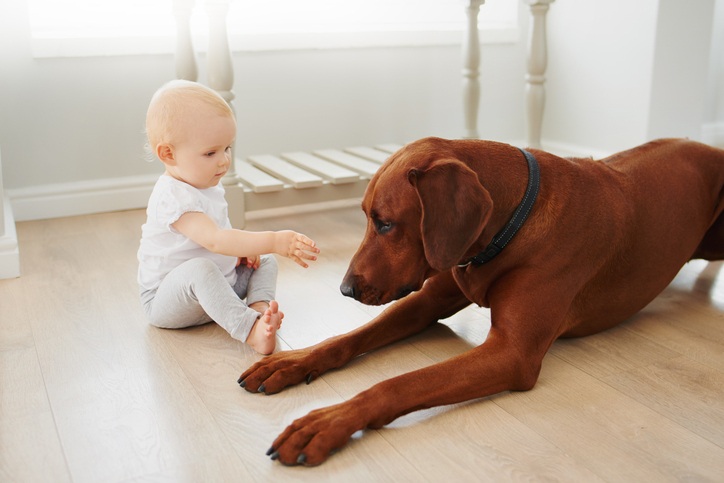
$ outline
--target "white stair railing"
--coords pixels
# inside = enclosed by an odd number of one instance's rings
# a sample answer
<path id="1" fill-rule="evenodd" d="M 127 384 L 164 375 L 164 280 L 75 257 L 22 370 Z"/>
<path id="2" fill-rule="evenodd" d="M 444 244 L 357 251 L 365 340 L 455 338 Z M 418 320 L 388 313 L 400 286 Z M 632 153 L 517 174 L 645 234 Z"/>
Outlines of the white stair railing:
<path id="1" fill-rule="evenodd" d="M 360 182 L 351 182 L 345 190 L 338 189 L 342 183 L 331 173 L 324 173 L 324 182 L 316 179 L 312 190 L 303 188 L 312 184 L 297 181 L 299 168 L 308 169 L 309 154 L 287 153 L 289 160 L 267 155 L 256 156 L 249 162 L 237 159 L 223 181 L 226 191 L 232 225 L 242 227 L 244 223 L 245 191 L 242 181 L 247 185 L 248 204 L 252 210 L 261 209 L 258 202 L 263 198 L 268 205 L 294 204 L 295 200 L 327 200 L 359 195 L 369 174 L 360 173 Z M 546 46 L 545 15 L 552 0 L 524 0 L 530 7 L 532 18 L 528 49 L 526 84 L 526 123 L 528 147 L 539 147 L 545 95 Z M 479 11 L 485 0 L 463 0 L 467 19 L 463 41 L 462 98 L 464 117 L 464 138 L 479 139 L 478 116 L 480 97 L 480 47 L 478 27 Z M 207 55 L 208 85 L 219 93 L 232 107 L 235 96 L 233 90 L 234 74 L 226 24 L 230 0 L 203 0 L 209 20 L 209 41 Z M 176 73 L 178 78 L 197 81 L 198 73 L 190 28 L 190 19 L 195 0 L 174 0 L 174 13 L 177 23 Z M 357 150 L 347 153 L 336 153 L 333 158 L 325 159 L 326 153 L 314 152 L 314 167 L 323 163 L 343 164 L 352 158 L 357 169 L 370 161 L 360 158 Z M 273 167 L 288 170 L 290 161 L 297 164 L 291 173 L 274 173 Z M 293 196 L 272 195 L 286 190 L 289 185 L 295 188 Z M 378 153 L 372 161 L 386 158 L 383 153 Z M 313 190 L 322 190 L 324 195 L 310 195 Z M 346 157 L 340 161 L 340 154 Z"/>
<path id="2" fill-rule="evenodd" d="M 175 56 L 176 74 L 176 78 L 192 81 L 197 81 L 198 77 L 198 71 L 195 52 L 192 40 L 190 22 L 192 11 L 194 6 L 195 0 L 174 0 L 173 5 L 173 10 L 176 26 L 176 52 Z"/>
<path id="3" fill-rule="evenodd" d="M 550 5 L 554 0 L 524 0 L 529 5 L 531 15 L 528 51 L 526 83 L 526 110 L 527 146 L 534 148 L 540 148 L 543 116 L 545 101 L 545 75 L 547 63 L 546 16 Z"/>
<path id="4" fill-rule="evenodd" d="M 480 59 L 480 46 L 478 28 L 478 17 L 480 8 L 485 0 L 465 0 L 465 10 L 467 22 L 462 45 L 463 64 L 462 97 L 464 117 L 464 138 L 473 139 L 480 138 L 477 127 L 480 93 L 479 73 Z"/>
<path id="5" fill-rule="evenodd" d="M 526 137 L 527 147 L 541 148 L 541 135 L 543 115 L 545 103 L 545 73 L 547 65 L 546 15 L 550 4 L 556 0 L 524 0 L 530 9 L 531 17 L 528 45 L 526 85 Z M 478 23 L 480 8 L 486 0 L 464 0 L 467 23 L 462 44 L 463 64 L 462 94 L 464 118 L 464 138 L 475 139 L 480 138 L 477 125 L 480 96 L 480 53 Z"/>
<path id="6" fill-rule="evenodd" d="M 232 61 L 227 32 L 227 18 L 230 0 L 205 0 L 205 8 L 209 21 L 209 39 L 207 59 L 208 69 L 208 86 L 215 90 L 231 105 L 235 97 L 233 92 L 234 74 Z"/>
<path id="7" fill-rule="evenodd" d="M 209 21 L 209 41 L 207 53 L 208 85 L 215 90 L 229 103 L 230 107 L 234 110 L 233 101 L 235 97 L 233 90 L 234 75 L 226 25 L 226 21 L 230 0 L 205 0 L 204 5 Z M 193 81 L 198 81 L 198 71 L 195 51 L 193 46 L 190 23 L 191 16 L 196 0 L 173 0 L 173 10 L 176 23 L 176 31 L 177 37 L 176 44 L 175 65 L 177 78 Z M 245 225 L 244 191 L 237 177 L 235 162 L 233 162 L 229 170 L 222 180 L 226 191 L 226 198 L 229 205 L 229 216 L 233 226 L 240 228 Z"/>
<path id="8" fill-rule="evenodd" d="M 204 5 L 209 21 L 209 40 L 207 54 L 207 70 L 208 85 L 223 97 L 235 112 L 233 101 L 236 97 L 233 91 L 234 77 L 234 72 L 227 30 L 227 18 L 230 0 L 205 0 Z M 245 221 L 245 207 L 244 190 L 237 176 L 236 165 L 235 148 L 232 148 L 232 163 L 227 173 L 222 180 L 226 193 L 226 198 L 229 205 L 229 215 L 232 225 L 238 228 L 244 227 Z"/>

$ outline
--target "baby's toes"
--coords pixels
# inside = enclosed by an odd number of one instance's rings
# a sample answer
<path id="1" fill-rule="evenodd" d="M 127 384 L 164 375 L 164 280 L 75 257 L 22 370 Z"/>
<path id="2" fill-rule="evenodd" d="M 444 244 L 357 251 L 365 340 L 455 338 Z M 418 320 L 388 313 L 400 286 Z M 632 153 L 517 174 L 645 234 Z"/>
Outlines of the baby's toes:
<path id="1" fill-rule="evenodd" d="M 272 314 L 274 314 L 278 312 L 279 308 L 278 302 L 274 300 L 271 300 L 269 304 L 269 309 L 267 310 L 270 310 Z"/>

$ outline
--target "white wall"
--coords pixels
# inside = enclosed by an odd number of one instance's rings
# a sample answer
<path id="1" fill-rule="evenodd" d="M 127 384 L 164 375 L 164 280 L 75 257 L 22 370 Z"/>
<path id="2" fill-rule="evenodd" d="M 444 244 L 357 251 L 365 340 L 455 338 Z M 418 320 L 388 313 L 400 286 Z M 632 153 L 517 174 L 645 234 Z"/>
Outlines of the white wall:
<path id="1" fill-rule="evenodd" d="M 558 0 L 551 8 L 549 27 L 551 60 L 548 74 L 549 102 L 544 121 L 543 137 L 549 141 L 587 147 L 600 152 L 611 152 L 627 148 L 656 137 L 673 136 L 702 140 L 702 125 L 720 122 L 724 117 L 724 111 L 706 107 L 715 105 L 724 94 L 721 76 L 718 82 L 711 80 L 724 63 L 721 46 L 717 46 L 719 57 L 710 56 L 713 27 L 720 42 L 724 28 L 724 19 L 721 14 L 714 17 L 714 0 L 698 0 L 691 2 L 680 0 L 611 0 L 604 2 L 593 0 Z"/>
<path id="2" fill-rule="evenodd" d="M 601 2 L 559 0 L 552 5 L 549 17 L 549 43 L 550 59 L 548 73 L 548 99 L 543 128 L 544 139 L 581 146 L 589 146 L 604 150 L 617 146 L 628 146 L 645 135 L 642 126 L 647 116 L 646 101 L 648 87 L 644 82 L 651 68 L 653 60 L 648 54 L 652 47 L 655 24 L 655 7 L 648 1 L 629 2 L 623 12 L 622 5 L 613 5 L 609 2 Z M 630 41 L 637 36 L 641 39 L 637 42 Z"/>
<path id="3" fill-rule="evenodd" d="M 717 0 L 715 7 L 710 58 L 710 69 L 706 92 L 704 133 L 705 139 L 713 144 L 724 147 L 724 0 Z"/>
<path id="4" fill-rule="evenodd" d="M 679 0 L 659 0 L 658 5 L 654 63 L 651 79 L 652 88 L 649 100 L 648 138 L 675 136 L 684 136 L 701 141 L 701 129 L 705 119 L 706 87 L 709 75 L 709 64 L 715 0 L 699 0 L 695 2 L 686 2 Z"/>
<path id="5" fill-rule="evenodd" d="M 237 156 L 392 142 L 401 143 L 429 135 L 457 138 L 463 134 L 461 99 L 461 52 L 457 46 L 292 51 L 244 52 L 234 53 L 236 105 L 239 126 Z M 101 191 L 110 183 L 137 183 L 159 173 L 160 165 L 143 161 L 143 123 L 147 102 L 157 87 L 174 76 L 173 55 L 125 56 L 85 58 L 34 59 L 31 55 L 26 0 L 0 1 L 0 130 L 5 188 L 13 196 L 92 190 Z M 660 106 L 652 105 L 659 1 L 691 3 L 684 0 L 558 0 L 551 5 L 548 21 L 549 47 L 548 91 L 542 141 L 576 146 L 583 152 L 610 151 L 626 148 L 648 139 L 651 113 Z M 522 6 L 520 42 L 482 46 L 480 132 L 483 138 L 516 142 L 525 138 L 523 101 L 527 7 Z M 719 0 L 713 37 L 720 42 L 712 51 L 707 85 L 699 87 L 706 101 L 701 122 L 708 126 L 724 126 L 724 57 L 721 42 L 724 29 L 723 0 Z M 89 209 L 113 209 L 113 201 Z M 200 61 L 201 82 L 205 80 L 203 57 Z M 715 0 L 696 0 L 706 6 Z M 50 208 L 47 216 L 61 215 Z"/>
<path id="6" fill-rule="evenodd" d="M 456 138 L 463 133 L 461 90 L 461 54 L 458 46 L 254 52 L 234 54 L 236 107 L 239 129 L 236 156 L 265 153 L 393 142 L 402 143 L 430 134 Z M 143 125 L 148 99 L 161 84 L 174 77 L 173 55 L 40 59 L 32 58 L 24 0 L 0 3 L 0 142 L 3 146 L 5 185 L 10 191 L 45 185 L 159 173 L 160 165 L 143 161 Z M 484 46 L 480 131 L 491 139 L 520 139 L 523 131 L 524 43 Z M 200 60 L 200 81 L 205 81 L 203 56 Z"/>

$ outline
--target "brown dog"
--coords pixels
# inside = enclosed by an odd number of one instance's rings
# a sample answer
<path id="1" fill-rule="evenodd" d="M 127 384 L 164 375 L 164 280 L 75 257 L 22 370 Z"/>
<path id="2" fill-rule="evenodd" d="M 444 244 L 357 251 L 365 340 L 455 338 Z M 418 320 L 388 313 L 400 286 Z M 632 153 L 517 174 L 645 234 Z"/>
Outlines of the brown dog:
<path id="1" fill-rule="evenodd" d="M 724 151 L 686 140 L 658 140 L 600 161 L 561 158 L 536 149 L 527 154 L 512 146 L 486 141 L 427 138 L 408 145 L 390 157 L 370 182 L 361 205 L 368 218 L 367 231 L 342 283 L 341 292 L 366 304 L 383 304 L 401 298 L 368 324 L 348 334 L 331 338 L 311 348 L 273 354 L 250 367 L 238 380 L 247 391 L 273 394 L 292 384 L 313 379 L 359 355 L 410 336 L 474 303 L 491 309 L 491 328 L 484 344 L 447 361 L 382 382 L 341 404 L 317 410 L 293 422 L 274 442 L 268 454 L 286 464 L 319 465 L 361 428 L 378 428 L 411 411 L 488 396 L 506 390 L 530 390 L 536 383 L 545 353 L 557 338 L 589 335 L 614 326 L 643 308 L 670 283 L 681 267 L 691 258 L 724 259 Z"/>

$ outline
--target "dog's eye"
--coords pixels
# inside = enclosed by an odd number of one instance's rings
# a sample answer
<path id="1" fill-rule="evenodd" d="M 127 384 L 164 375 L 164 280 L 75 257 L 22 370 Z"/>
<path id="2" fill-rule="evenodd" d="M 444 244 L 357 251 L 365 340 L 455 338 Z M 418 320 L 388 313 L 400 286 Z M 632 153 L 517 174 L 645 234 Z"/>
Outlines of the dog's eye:
<path id="1" fill-rule="evenodd" d="M 392 223 L 387 221 L 383 221 L 379 219 L 375 219 L 374 221 L 375 227 L 378 233 L 380 234 L 384 234 L 390 231 L 393 225 Z"/>

